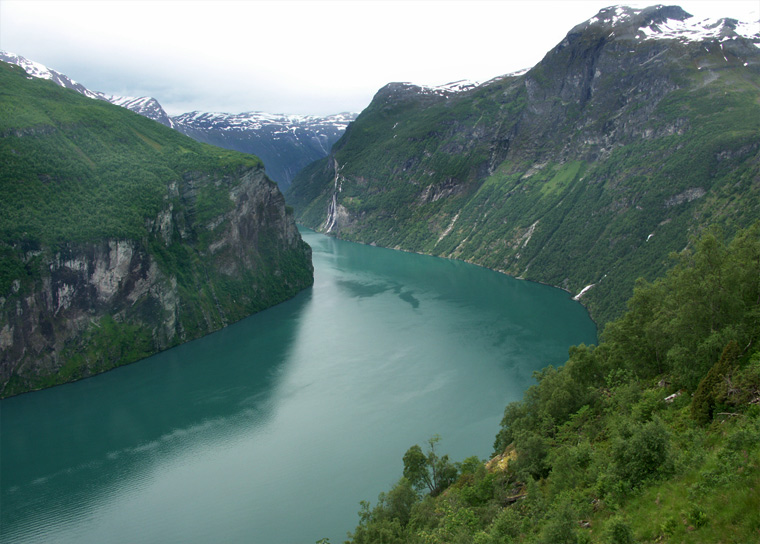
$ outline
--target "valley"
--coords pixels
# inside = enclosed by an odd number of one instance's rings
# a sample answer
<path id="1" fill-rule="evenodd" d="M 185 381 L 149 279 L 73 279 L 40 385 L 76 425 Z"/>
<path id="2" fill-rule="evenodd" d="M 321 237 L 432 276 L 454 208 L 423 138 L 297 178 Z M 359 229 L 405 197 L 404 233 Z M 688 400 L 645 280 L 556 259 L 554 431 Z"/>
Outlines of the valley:
<path id="1" fill-rule="evenodd" d="M 566 357 L 568 344 L 595 342 L 596 331 L 585 310 L 560 290 L 520 281 L 473 265 L 345 242 L 306 230 L 300 234 L 313 250 L 315 285 L 292 299 L 204 337 L 94 378 L 1 401 L 0 481 L 0 542 L 90 542 L 114 540 L 114 528 L 119 527 L 117 540 L 197 543 L 254 541 L 269 544 L 309 543 L 324 537 L 340 543 L 356 523 L 359 501 L 375 496 L 399 476 L 404 449 L 434 433 L 442 433 L 442 445 L 459 458 L 488 455 L 504 404 L 518 399 L 532 381 L 531 373 L 550 361 L 558 363 Z M 541 333 L 548 325 L 555 332 L 549 339 Z"/>
<path id="2" fill-rule="evenodd" d="M 507 58 L 553 26 L 568 5 L 550 1 L 525 13 L 522 3 L 456 3 L 371 6 L 349 25 L 339 23 L 355 4 L 317 14 L 309 2 L 276 19 L 280 4 L 268 3 L 192 4 L 152 34 L 102 42 L 114 47 L 162 43 L 140 56 L 141 70 L 107 57 L 125 73 L 109 72 L 108 93 L 91 90 L 62 73 L 16 54 L 0 53 L 0 542 L 254 542 L 258 544 L 522 544 L 749 543 L 760 536 L 760 70 L 760 21 L 693 17 L 684 6 L 605 7 L 583 22 L 570 21 L 531 66 L 495 77 L 433 85 L 377 78 L 390 65 L 401 74 L 427 74 L 441 58 L 452 65 L 471 44 L 483 44 L 469 62 Z M 197 97 L 240 104 L 217 95 L 222 81 L 241 96 L 286 99 L 301 108 L 335 103 L 375 80 L 360 114 L 290 115 L 207 107 Z M 163 1 L 137 23 L 127 9 L 117 17 L 145 29 L 167 15 Z M 267 61 L 289 58 L 284 71 Z"/>

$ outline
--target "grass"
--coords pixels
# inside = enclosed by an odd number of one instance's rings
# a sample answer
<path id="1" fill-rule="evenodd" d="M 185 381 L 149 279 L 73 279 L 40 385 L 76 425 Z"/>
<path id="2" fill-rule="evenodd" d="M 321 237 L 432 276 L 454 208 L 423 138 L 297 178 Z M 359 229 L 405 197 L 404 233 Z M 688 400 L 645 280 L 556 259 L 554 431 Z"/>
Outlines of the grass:
<path id="1" fill-rule="evenodd" d="M 756 541 L 760 536 L 760 450 L 756 447 L 732 451 L 728 438 L 737 426 L 734 421 L 716 421 L 709 432 L 708 441 L 700 455 L 681 469 L 681 475 L 648 488 L 629 502 L 626 507 L 627 518 L 633 527 L 637 527 L 636 537 L 639 542 L 669 541 L 699 544 L 704 542 L 743 543 Z M 694 448 L 694 443 L 683 446 Z"/>

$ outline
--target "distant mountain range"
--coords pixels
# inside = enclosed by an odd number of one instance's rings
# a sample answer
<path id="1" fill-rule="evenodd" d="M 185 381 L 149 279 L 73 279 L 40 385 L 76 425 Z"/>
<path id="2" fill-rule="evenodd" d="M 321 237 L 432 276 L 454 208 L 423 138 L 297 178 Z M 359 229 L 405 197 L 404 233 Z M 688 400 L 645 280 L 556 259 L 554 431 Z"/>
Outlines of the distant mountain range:
<path id="1" fill-rule="evenodd" d="M 727 19 L 699 21 L 675 5 L 644 8 L 611 7 L 575 27 L 532 69 L 496 78 L 481 85 L 432 89 L 405 83 L 391 83 L 381 89 L 326 157 L 302 170 L 285 194 L 301 224 L 353 241 L 465 260 L 521 277 L 562 287 L 583 301 L 600 324 L 620 314 L 638 277 L 655 278 L 667 268 L 668 253 L 686 248 L 692 236 L 708 225 L 719 224 L 729 233 L 760 218 L 760 36 L 757 24 Z"/>
<path id="2" fill-rule="evenodd" d="M 260 112 L 248 112 L 235 114 L 225 113 L 192 112 L 170 117 L 156 99 L 151 97 L 127 97 L 111 95 L 88 89 L 64 74 L 18 55 L 0 50 L 0 60 L 22 67 L 30 76 L 50 80 L 63 87 L 74 90 L 90 98 L 102 100 L 118 105 L 172 128 L 198 141 L 237 151 L 254 154 L 263 160 L 267 174 L 283 189 L 287 188 L 298 171 L 315 160 L 326 156 L 332 146 L 339 138 L 357 114 L 353 113 L 341 113 L 324 117 L 300 115 L 276 115 Z"/>
<path id="3" fill-rule="evenodd" d="M 325 117 L 289 115 L 274 115 L 261 112 L 248 112 L 236 114 L 199 112 L 195 111 L 170 118 L 175 129 L 196 140 L 229 149 L 255 154 L 264 162 L 267 173 L 284 191 L 300 170 L 312 162 L 326 156 L 334 143 L 341 137 L 348 125 L 358 115 L 353 113 L 343 113 Z"/>

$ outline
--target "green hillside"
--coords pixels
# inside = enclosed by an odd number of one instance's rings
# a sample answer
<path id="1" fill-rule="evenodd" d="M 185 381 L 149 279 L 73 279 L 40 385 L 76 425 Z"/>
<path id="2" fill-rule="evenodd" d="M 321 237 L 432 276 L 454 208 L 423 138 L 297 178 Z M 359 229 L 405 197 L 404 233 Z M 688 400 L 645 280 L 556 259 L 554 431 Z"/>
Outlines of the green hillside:
<path id="1" fill-rule="evenodd" d="M 0 235 L 4 243 L 14 243 L 20 239 L 49 244 L 69 243 L 114 237 L 140 237 L 146 234 L 145 218 L 154 216 L 163 208 L 168 184 L 181 182 L 183 172 L 229 173 L 241 168 L 255 168 L 262 165 L 256 157 L 202 145 L 156 123 L 102 101 L 84 100 L 82 96 L 57 87 L 48 81 L 31 79 L 18 67 L 3 63 L 0 72 L 0 152 L 3 158 L 2 181 L 3 200 L 0 204 Z M 212 186 L 205 188 L 203 207 L 212 208 L 214 200 L 226 200 L 223 189 Z"/>
<path id="2" fill-rule="evenodd" d="M 0 63 L 0 350 L 0 394 L 7 395 L 83 377 L 134 360 L 217 329 L 294 295 L 312 282 L 310 250 L 297 233 L 292 214 L 275 185 L 266 178 L 259 158 L 198 143 L 157 123 L 106 102 L 89 99 L 44 80 L 30 78 L 19 67 Z"/>
<path id="3" fill-rule="evenodd" d="M 348 537 L 352 543 L 563 544 L 697 543 L 760 542 L 760 108 L 760 36 L 739 36 L 735 22 L 725 20 L 697 40 L 660 33 L 661 28 L 691 18 L 675 5 L 643 9 L 609 8 L 576 27 L 528 73 L 504 76 L 462 93 L 395 82 L 381 89 L 324 160 L 313 164 L 298 175 L 286 195 L 301 223 L 341 238 L 469 261 L 522 278 L 557 285 L 580 297 L 602 329 L 600 345 L 572 347 L 563 367 L 543 369 L 521 400 L 506 407 L 491 461 L 470 458 L 457 462 L 444 455 L 437 438 L 410 448 L 399 462 L 399 481 L 373 504 L 361 502 L 357 527 Z"/>
<path id="4" fill-rule="evenodd" d="M 719 231 L 712 230 L 681 255 L 665 277 L 652 283 L 640 281 L 623 317 L 609 324 L 598 347 L 571 347 L 568 361 L 560 368 L 549 367 L 536 373 L 538 383 L 527 390 L 522 400 L 508 405 L 494 445 L 496 456 L 487 464 L 473 457 L 456 464 L 441 453 L 435 437 L 426 449 L 414 445 L 403 458 L 403 478 L 373 505 L 362 502 L 358 525 L 349 540 L 354 543 L 566 544 L 587 543 L 620 544 L 665 542 L 692 543 L 748 543 L 760 540 L 760 253 L 760 223 L 725 244 Z"/>
<path id="5" fill-rule="evenodd" d="M 668 253 L 685 248 L 691 235 L 711 224 L 721 224 L 730 233 L 760 218 L 760 50 L 747 39 L 729 34 L 729 39 L 682 43 L 676 40 L 641 40 L 631 28 L 600 23 L 579 25 L 535 67 L 524 75 L 506 76 L 462 93 L 439 92 L 398 82 L 384 87 L 335 145 L 330 157 L 302 171 L 286 195 L 301 223 L 350 240 L 465 260 L 520 277 L 563 287 L 574 294 L 593 284 L 582 299 L 600 325 L 620 314 L 638 276 L 653 279 L 665 271 Z M 650 9 L 654 15 L 678 9 L 659 7 Z"/>

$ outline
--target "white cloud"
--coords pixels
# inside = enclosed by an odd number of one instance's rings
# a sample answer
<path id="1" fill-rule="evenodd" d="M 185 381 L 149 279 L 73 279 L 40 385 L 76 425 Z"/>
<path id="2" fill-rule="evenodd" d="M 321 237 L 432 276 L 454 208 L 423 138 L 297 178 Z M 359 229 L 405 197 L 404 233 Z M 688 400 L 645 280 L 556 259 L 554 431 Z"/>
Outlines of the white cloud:
<path id="1" fill-rule="evenodd" d="M 261 110 L 276 113 L 304 113 L 323 114 L 364 108 L 379 87 L 390 81 L 410 81 L 434 85 L 460 79 L 485 80 L 507 72 L 534 65 L 571 28 L 613 2 L 608 0 L 566 1 L 285 1 L 105 1 L 38 1 L 0 0 L 0 48 L 28 57 L 64 73 L 91 88 L 114 94 L 155 96 L 172 114 L 194 109 L 230 111 Z M 721 15 L 747 19 L 746 13 L 757 12 L 757 1 L 690 1 L 680 4 L 697 17 Z M 649 3 L 633 2 L 628 4 L 641 7 Z"/>

